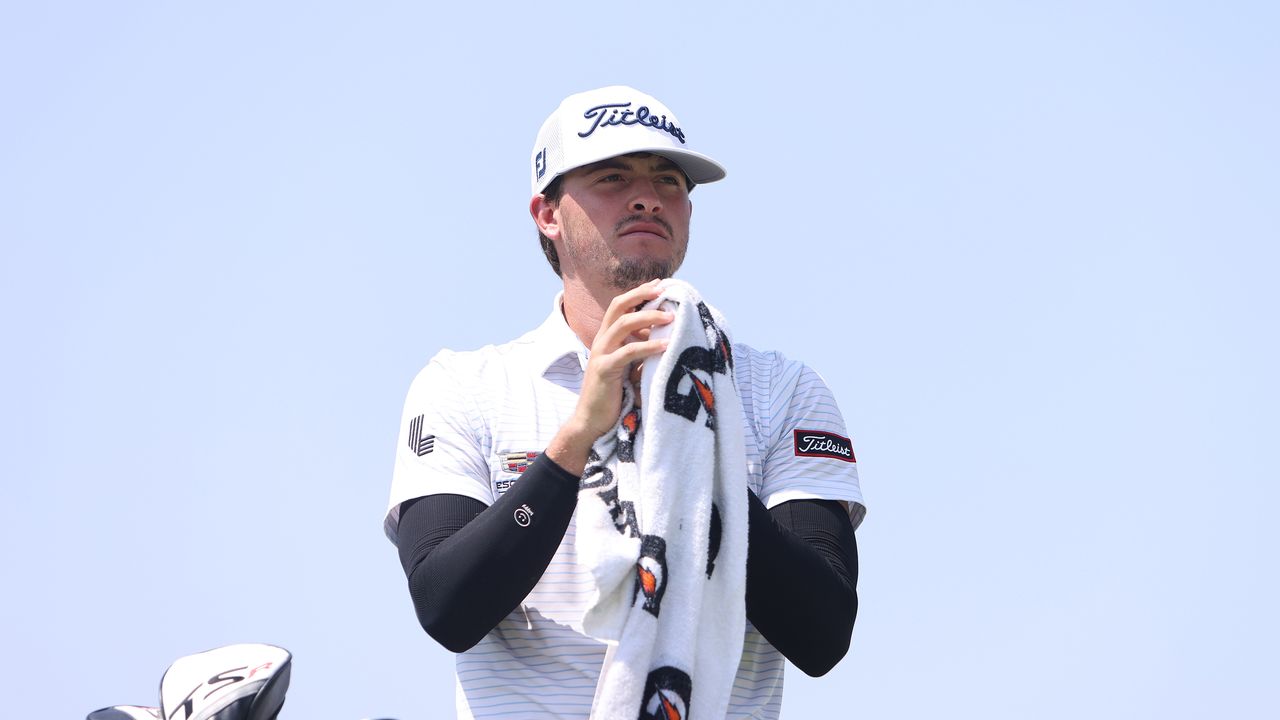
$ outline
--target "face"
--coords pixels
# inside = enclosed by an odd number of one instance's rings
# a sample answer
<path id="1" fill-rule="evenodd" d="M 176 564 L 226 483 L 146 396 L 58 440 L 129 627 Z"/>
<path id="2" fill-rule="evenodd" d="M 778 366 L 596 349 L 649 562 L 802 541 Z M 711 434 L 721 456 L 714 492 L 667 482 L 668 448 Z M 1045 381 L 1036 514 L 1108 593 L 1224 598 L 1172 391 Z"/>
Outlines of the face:
<path id="1" fill-rule="evenodd" d="M 688 244 L 691 209 L 687 180 L 678 167 L 664 157 L 648 154 L 634 154 L 612 158 L 574 170 L 564 176 L 562 197 L 551 213 L 555 224 L 548 236 L 557 244 L 563 277 L 580 279 L 588 283 L 603 283 L 619 290 L 627 290 L 649 280 L 673 275 L 683 261 Z"/>

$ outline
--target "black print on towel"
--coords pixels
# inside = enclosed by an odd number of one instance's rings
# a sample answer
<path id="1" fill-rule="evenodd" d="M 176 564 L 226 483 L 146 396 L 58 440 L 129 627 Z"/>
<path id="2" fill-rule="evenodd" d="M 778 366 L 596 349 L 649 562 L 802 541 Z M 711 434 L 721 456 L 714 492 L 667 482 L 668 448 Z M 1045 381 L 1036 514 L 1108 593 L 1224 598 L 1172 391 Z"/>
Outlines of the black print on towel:
<path id="1" fill-rule="evenodd" d="M 714 503 L 712 503 L 711 511 L 707 562 L 706 571 L 707 579 L 711 578 L 714 570 L 715 560 L 718 555 L 721 540 L 722 528 L 722 523 L 718 506 Z"/>
<path id="2" fill-rule="evenodd" d="M 692 346 L 682 351 L 670 376 L 665 392 L 664 409 L 695 422 L 700 408 L 705 408 L 707 412 L 706 426 L 715 430 L 715 399 L 710 377 L 714 374 L 725 374 L 727 370 L 732 370 L 732 356 L 726 334 L 718 327 L 705 303 L 700 302 L 697 307 L 702 324 L 708 340 L 708 347 Z M 685 393 L 681 393 L 680 387 L 685 377 L 691 381 Z"/>
<path id="3" fill-rule="evenodd" d="M 605 487 L 616 483 L 612 471 L 602 463 L 602 459 L 593 448 L 589 454 L 588 461 L 580 481 L 580 489 L 591 489 Z"/>
<path id="4" fill-rule="evenodd" d="M 606 504 L 616 530 L 621 534 L 633 537 L 640 537 L 634 505 L 631 501 L 620 501 L 616 478 L 613 472 L 603 464 L 599 455 L 592 449 L 580 483 L 580 489 L 598 489 L 597 496 Z"/>
<path id="5" fill-rule="evenodd" d="M 687 720 L 692 688 L 691 678 L 687 673 L 671 666 L 662 666 L 652 671 L 648 676 L 642 698 L 642 703 L 639 716 L 641 720 Z"/>
<path id="6" fill-rule="evenodd" d="M 636 596 L 644 596 L 643 609 L 657 617 L 660 612 L 661 601 L 666 589 L 667 564 L 665 554 L 665 541 L 662 537 L 654 535 L 643 535 L 641 543 L 641 552 L 636 564 L 637 571 L 633 599 L 633 606 Z"/>

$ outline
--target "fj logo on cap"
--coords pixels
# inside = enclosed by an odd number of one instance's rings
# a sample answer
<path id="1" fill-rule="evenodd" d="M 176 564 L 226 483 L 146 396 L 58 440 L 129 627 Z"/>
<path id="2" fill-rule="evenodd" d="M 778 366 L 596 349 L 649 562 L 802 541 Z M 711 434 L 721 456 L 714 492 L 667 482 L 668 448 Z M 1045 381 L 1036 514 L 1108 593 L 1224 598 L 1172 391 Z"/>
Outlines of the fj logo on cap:
<path id="1" fill-rule="evenodd" d="M 847 462 L 856 462 L 850 439 L 834 433 L 819 431 L 797 429 L 793 431 L 795 456 L 803 456 L 833 458 Z"/>
<path id="2" fill-rule="evenodd" d="M 644 125 L 667 132 L 684 144 L 685 138 L 683 131 L 673 122 L 669 122 L 666 115 L 653 115 L 647 106 L 641 106 L 635 110 L 630 110 L 631 102 L 595 106 L 585 111 L 583 118 L 594 121 L 586 132 L 579 132 L 578 136 L 584 138 L 590 137 L 599 127 L 638 125 Z"/>
<path id="3" fill-rule="evenodd" d="M 537 179 L 541 179 L 544 175 L 546 171 L 547 159 L 547 150 L 544 148 L 535 155 L 535 173 Z"/>

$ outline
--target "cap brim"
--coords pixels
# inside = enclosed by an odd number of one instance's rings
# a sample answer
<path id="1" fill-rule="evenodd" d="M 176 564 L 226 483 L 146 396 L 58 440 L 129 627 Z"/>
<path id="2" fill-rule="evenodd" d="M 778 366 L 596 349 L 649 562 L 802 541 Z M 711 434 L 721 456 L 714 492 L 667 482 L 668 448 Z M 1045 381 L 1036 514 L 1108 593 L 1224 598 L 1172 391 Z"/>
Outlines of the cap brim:
<path id="1" fill-rule="evenodd" d="M 658 147 L 648 150 L 639 150 L 635 152 L 651 152 L 669 159 L 676 163 L 685 173 L 693 183 L 702 184 L 719 181 L 726 177 L 726 171 L 719 163 L 707 156 L 693 151 L 675 150 L 668 147 Z"/>
<path id="2" fill-rule="evenodd" d="M 676 163 L 693 184 L 704 184 L 719 181 L 726 177 L 726 170 L 719 163 L 707 156 L 693 151 L 674 149 L 669 146 L 662 145 L 649 147 L 630 148 L 623 154 L 648 153 L 662 156 Z M 585 159 L 579 164 L 541 182 L 535 193 L 541 193 L 555 180 L 577 169 L 619 155 L 613 152 L 596 157 Z"/>

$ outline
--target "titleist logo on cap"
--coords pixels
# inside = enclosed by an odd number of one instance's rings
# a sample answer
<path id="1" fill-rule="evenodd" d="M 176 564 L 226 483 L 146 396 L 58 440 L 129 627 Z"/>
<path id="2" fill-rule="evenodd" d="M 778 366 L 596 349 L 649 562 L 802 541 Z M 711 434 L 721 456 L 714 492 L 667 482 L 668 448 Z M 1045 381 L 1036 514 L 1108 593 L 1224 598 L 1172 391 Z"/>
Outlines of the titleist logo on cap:
<path id="1" fill-rule="evenodd" d="M 654 115 L 647 106 L 641 106 L 634 110 L 630 109 L 632 102 L 597 105 L 585 111 L 584 118 L 593 121 L 589 129 L 584 132 L 579 132 L 578 136 L 584 138 L 590 137 L 599 127 L 637 125 L 644 125 L 667 132 L 684 144 L 686 139 L 681 128 L 669 121 L 666 115 Z"/>

